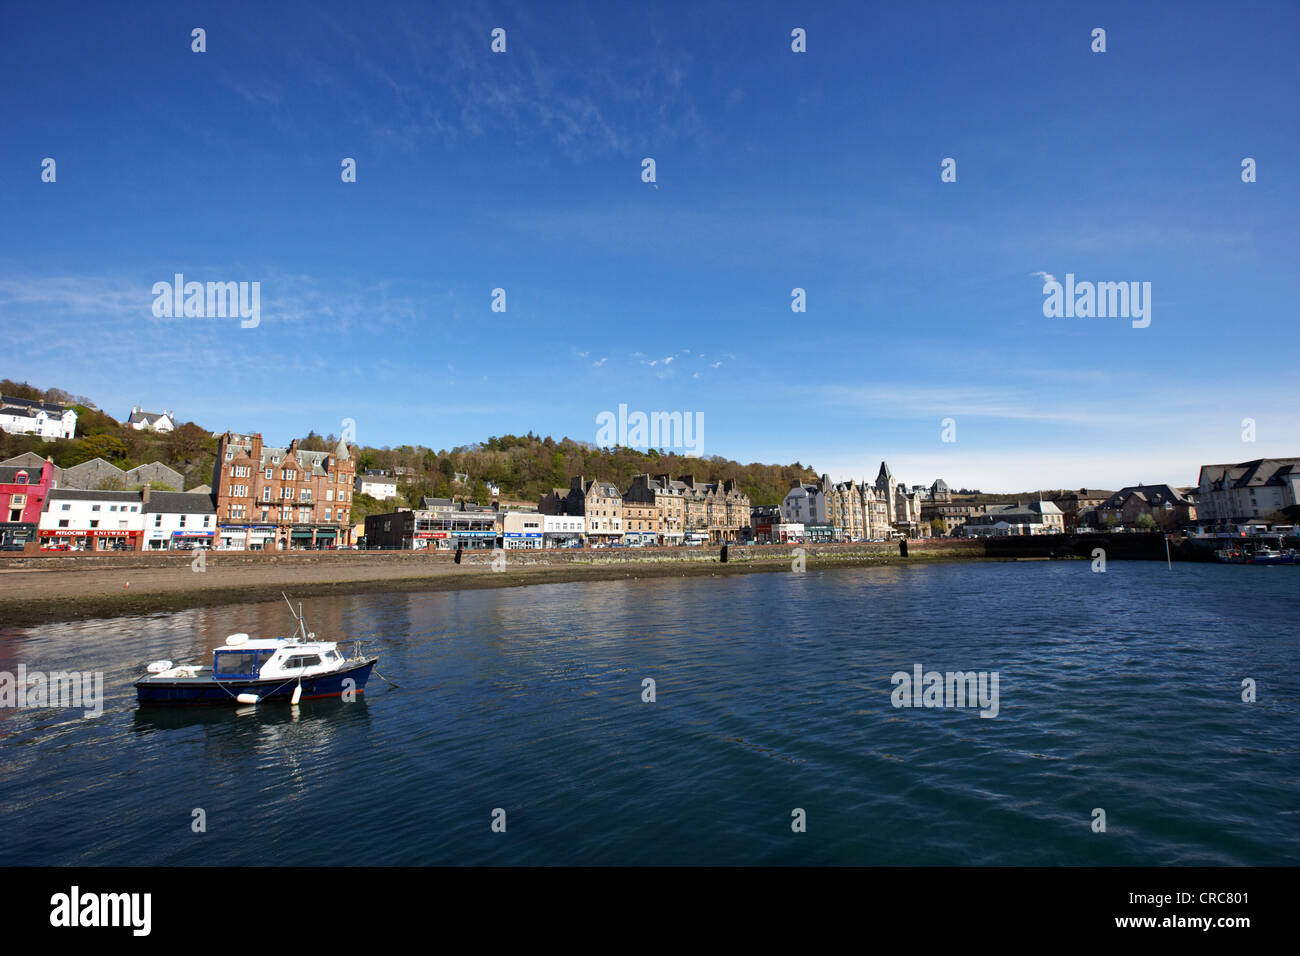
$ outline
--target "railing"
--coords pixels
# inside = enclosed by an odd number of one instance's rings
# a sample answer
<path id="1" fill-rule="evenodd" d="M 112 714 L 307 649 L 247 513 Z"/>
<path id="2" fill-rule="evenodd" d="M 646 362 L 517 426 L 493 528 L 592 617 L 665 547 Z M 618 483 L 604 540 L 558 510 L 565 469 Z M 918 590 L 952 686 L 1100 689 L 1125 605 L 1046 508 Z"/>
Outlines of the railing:
<path id="1" fill-rule="evenodd" d="M 334 642 L 341 649 L 351 647 L 351 652 L 344 652 L 344 660 L 355 660 L 364 657 L 362 642 L 359 638 L 351 640 Z"/>

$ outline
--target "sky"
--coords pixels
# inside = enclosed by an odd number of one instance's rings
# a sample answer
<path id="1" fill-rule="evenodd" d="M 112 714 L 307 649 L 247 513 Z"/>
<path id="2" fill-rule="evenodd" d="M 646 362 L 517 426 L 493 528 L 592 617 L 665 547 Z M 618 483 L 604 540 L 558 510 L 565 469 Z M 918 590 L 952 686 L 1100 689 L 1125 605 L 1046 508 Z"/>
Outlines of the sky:
<path id="1" fill-rule="evenodd" d="M 348 429 L 359 444 L 445 448 L 525 432 L 596 442 L 602 412 L 681 412 L 704 423 L 698 451 L 749 462 L 810 464 L 835 479 L 872 479 L 884 459 L 898 481 L 996 490 L 1195 483 L 1200 464 L 1300 454 L 1300 57 L 1300 3 L 1102 3 L 563 3 L 5 3 L 0 56 L 0 376 L 88 396 L 119 420 L 136 404 L 217 430 L 260 431 L 269 442 Z M 1149 326 L 1121 316 L 1045 316 L 1045 281 L 1134 282 L 1149 290 Z M 258 282 L 258 318 L 155 315 L 156 286 L 180 273 L 186 282 Z"/>

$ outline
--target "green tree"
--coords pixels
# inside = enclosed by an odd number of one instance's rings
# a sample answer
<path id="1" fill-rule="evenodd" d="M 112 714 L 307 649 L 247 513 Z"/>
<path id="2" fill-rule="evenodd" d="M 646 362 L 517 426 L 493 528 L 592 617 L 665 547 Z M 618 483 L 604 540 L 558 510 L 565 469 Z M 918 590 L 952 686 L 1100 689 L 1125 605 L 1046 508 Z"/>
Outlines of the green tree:
<path id="1" fill-rule="evenodd" d="M 1138 529 L 1145 531 L 1151 531 L 1157 529 L 1157 523 L 1151 514 L 1143 513 L 1137 516 L 1135 524 Z"/>

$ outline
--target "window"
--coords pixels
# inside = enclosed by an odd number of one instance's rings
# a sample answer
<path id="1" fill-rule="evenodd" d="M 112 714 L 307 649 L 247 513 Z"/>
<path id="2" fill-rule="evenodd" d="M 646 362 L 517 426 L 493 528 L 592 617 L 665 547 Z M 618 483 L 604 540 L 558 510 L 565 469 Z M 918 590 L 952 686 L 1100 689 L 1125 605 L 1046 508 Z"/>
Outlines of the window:
<path id="1" fill-rule="evenodd" d="M 63 528 L 67 528 L 69 525 L 69 519 L 60 519 L 57 527 Z"/>
<path id="2" fill-rule="evenodd" d="M 157 528 L 161 527 L 162 519 L 161 513 L 155 515 L 155 520 L 154 527 Z"/>
<path id="3" fill-rule="evenodd" d="M 265 471 L 265 479 L 269 480 L 273 479 L 273 469 L 269 467 Z"/>
<path id="4" fill-rule="evenodd" d="M 101 510 L 101 506 L 96 504 L 92 506 L 91 510 L 93 511 L 91 512 L 97 512 Z"/>
<path id="5" fill-rule="evenodd" d="M 319 665 L 321 661 L 320 655 L 299 655 L 288 658 L 283 667 L 287 670 L 299 669 Z"/>
<path id="6" fill-rule="evenodd" d="M 21 471 L 17 473 L 15 481 L 16 484 L 24 485 L 28 484 L 28 473 L 24 471 Z"/>
<path id="7" fill-rule="evenodd" d="M 182 514 L 179 520 L 179 527 L 183 529 L 186 525 L 187 516 Z"/>
<path id="8" fill-rule="evenodd" d="M 69 511 L 70 509 L 70 504 L 65 503 L 61 505 L 61 510 L 64 511 Z"/>
<path id="9" fill-rule="evenodd" d="M 92 528 L 98 528 L 99 522 L 98 520 L 91 520 L 88 525 Z"/>

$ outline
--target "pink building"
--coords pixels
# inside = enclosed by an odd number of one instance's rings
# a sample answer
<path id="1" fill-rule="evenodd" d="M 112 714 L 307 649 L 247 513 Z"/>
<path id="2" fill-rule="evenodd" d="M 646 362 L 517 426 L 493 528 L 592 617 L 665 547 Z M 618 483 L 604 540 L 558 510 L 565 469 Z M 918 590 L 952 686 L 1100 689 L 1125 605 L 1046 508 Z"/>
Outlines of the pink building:
<path id="1" fill-rule="evenodd" d="M 0 548 L 15 550 L 27 543 L 38 541 L 38 525 L 44 505 L 54 484 L 55 467 L 52 462 L 30 453 L 0 464 Z"/>

